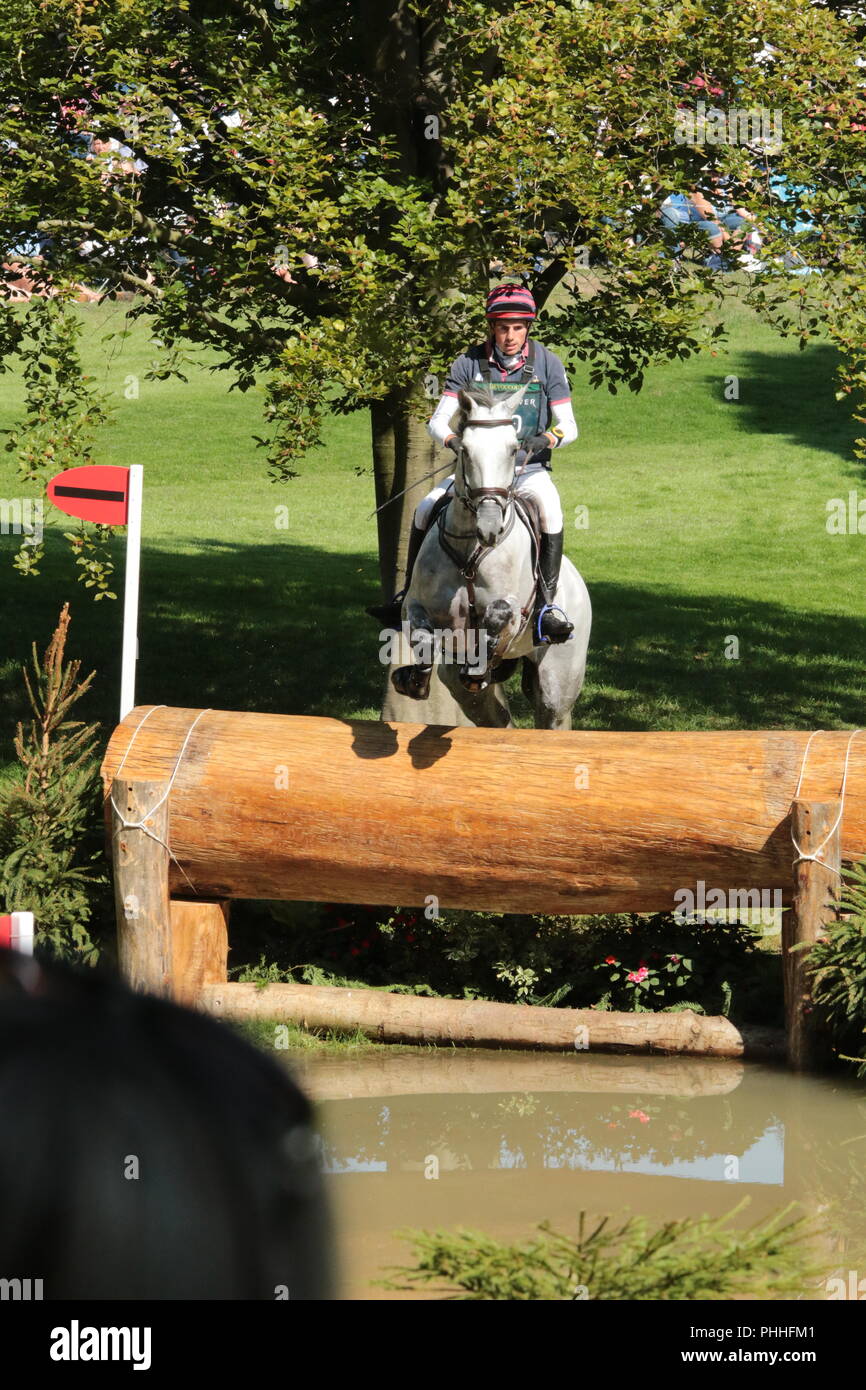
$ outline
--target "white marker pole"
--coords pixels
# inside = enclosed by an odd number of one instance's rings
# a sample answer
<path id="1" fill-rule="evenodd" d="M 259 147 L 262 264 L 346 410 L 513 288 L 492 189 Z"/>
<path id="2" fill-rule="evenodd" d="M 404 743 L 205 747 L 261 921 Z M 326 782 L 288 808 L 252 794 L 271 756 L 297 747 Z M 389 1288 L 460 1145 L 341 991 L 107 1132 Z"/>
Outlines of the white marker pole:
<path id="1" fill-rule="evenodd" d="M 12 912 L 11 944 L 12 949 L 24 954 L 33 955 L 34 927 L 34 916 L 32 912 Z"/>
<path id="2" fill-rule="evenodd" d="M 132 465 L 129 470 L 126 566 L 123 625 L 120 715 L 121 722 L 135 706 L 135 675 L 138 650 L 138 614 L 143 487 L 143 465 Z"/>

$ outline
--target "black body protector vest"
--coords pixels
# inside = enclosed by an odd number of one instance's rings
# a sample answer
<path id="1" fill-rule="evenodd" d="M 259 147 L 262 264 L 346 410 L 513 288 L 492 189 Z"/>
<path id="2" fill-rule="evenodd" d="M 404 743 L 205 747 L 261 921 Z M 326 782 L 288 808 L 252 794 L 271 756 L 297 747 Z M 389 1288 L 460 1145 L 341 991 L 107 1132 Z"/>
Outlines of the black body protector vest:
<path id="1" fill-rule="evenodd" d="M 535 342 L 529 339 L 527 358 L 521 370 L 520 378 L 516 381 L 493 380 L 491 364 L 485 353 L 478 363 L 483 382 L 495 397 L 509 395 L 525 384 L 527 388 L 515 414 L 521 419 L 518 437 L 521 446 L 544 431 L 541 419 L 542 396 L 541 384 L 536 377 L 534 368 Z M 549 452 L 547 459 L 537 456 L 535 460 L 550 469 Z"/>

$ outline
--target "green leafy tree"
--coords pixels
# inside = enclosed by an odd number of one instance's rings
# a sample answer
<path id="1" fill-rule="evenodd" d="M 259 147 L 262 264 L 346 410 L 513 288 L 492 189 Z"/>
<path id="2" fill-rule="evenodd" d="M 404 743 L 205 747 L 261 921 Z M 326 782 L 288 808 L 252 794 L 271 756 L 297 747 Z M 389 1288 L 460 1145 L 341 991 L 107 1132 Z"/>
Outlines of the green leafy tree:
<path id="1" fill-rule="evenodd" d="M 495 261 L 506 277 L 525 276 L 543 310 L 539 332 L 562 347 L 568 363 L 588 362 L 591 382 L 639 389 L 647 364 L 711 347 L 722 327 L 707 311 L 732 291 L 727 281 L 703 265 L 702 232 L 687 231 L 685 258 L 674 258 L 657 213 L 665 194 L 700 184 L 707 164 L 730 177 L 735 197 L 761 223 L 768 266 L 793 247 L 823 275 L 757 274 L 747 294 L 763 315 L 805 342 L 827 331 L 845 355 L 841 387 L 862 417 L 866 386 L 862 178 L 866 129 L 857 12 L 796 0 L 681 0 L 659 9 L 637 0 L 490 0 L 280 0 L 272 6 L 245 0 L 11 0 L 0 18 L 0 134 L 6 168 L 0 198 L 0 236 L 21 262 L 35 236 L 50 238 L 30 270 L 58 295 L 52 303 L 0 311 L 0 359 L 41 357 L 42 381 L 9 443 L 28 478 L 91 448 L 89 430 L 100 412 L 89 383 L 79 382 L 76 411 L 69 304 L 81 279 L 138 293 L 132 315 L 148 315 L 166 351 L 159 372 L 182 374 L 184 343 L 210 346 L 239 390 L 266 381 L 264 449 L 275 479 L 291 477 L 304 453 L 323 442 L 323 410 L 369 410 L 375 493 L 379 512 L 380 572 L 388 590 L 402 567 L 409 514 L 438 462 L 423 423 L 450 358 L 484 329 L 479 312 Z M 695 142 L 682 139 L 682 117 L 711 86 L 724 109 L 781 111 L 782 140 Z M 107 592 L 108 574 L 90 566 L 99 593 Z"/>

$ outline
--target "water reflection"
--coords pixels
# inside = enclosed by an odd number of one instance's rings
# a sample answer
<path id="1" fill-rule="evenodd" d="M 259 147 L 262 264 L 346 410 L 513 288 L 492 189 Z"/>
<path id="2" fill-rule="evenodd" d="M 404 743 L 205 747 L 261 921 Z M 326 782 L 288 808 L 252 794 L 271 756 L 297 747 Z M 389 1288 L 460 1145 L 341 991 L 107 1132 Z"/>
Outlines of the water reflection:
<path id="1" fill-rule="evenodd" d="M 828 1274 L 857 1258 L 866 1275 L 866 1088 L 849 1083 L 797 1077 L 776 1068 L 692 1059 L 599 1057 L 468 1052 L 312 1060 L 299 1077 L 319 1106 L 323 1158 L 343 1235 L 347 1297 L 381 1296 L 369 1285 L 387 1263 L 406 1262 L 407 1250 L 392 1234 L 398 1227 L 472 1227 L 509 1240 L 527 1238 L 542 1219 L 568 1233 L 581 1213 L 642 1214 L 661 1219 L 728 1212 L 745 1193 L 752 1198 L 742 1222 L 750 1225 L 794 1198 L 811 1215 L 822 1214 L 831 1231 L 822 1243 Z"/>

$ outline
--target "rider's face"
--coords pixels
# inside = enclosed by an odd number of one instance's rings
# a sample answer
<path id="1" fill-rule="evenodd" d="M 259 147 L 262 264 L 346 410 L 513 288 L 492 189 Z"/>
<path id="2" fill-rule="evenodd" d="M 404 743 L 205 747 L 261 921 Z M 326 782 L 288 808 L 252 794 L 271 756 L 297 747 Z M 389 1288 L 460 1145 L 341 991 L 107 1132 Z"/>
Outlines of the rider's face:
<path id="1" fill-rule="evenodd" d="M 490 325 L 497 348 L 503 356 L 513 356 L 521 351 L 526 340 L 529 325 L 526 320 L 505 317 L 490 320 Z"/>

